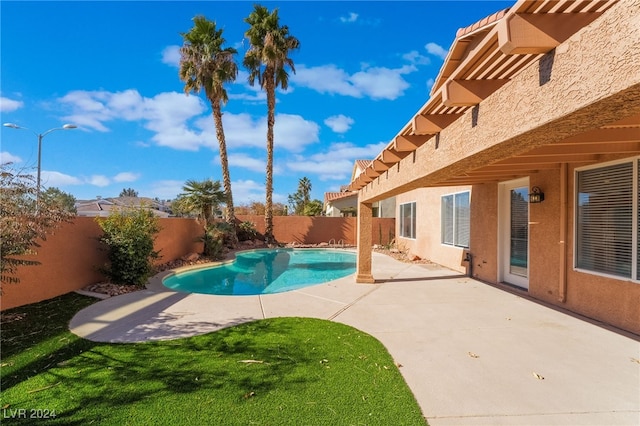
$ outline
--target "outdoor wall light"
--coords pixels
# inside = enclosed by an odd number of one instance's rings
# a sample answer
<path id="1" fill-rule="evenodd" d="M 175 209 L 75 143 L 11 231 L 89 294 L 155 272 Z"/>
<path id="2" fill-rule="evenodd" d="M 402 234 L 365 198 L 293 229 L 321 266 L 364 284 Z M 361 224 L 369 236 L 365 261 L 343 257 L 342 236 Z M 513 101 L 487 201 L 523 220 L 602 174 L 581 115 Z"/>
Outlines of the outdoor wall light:
<path id="1" fill-rule="evenodd" d="M 532 193 L 529 193 L 529 203 L 540 203 L 545 200 L 544 199 L 544 194 L 539 187 L 535 186 L 532 189 Z"/>

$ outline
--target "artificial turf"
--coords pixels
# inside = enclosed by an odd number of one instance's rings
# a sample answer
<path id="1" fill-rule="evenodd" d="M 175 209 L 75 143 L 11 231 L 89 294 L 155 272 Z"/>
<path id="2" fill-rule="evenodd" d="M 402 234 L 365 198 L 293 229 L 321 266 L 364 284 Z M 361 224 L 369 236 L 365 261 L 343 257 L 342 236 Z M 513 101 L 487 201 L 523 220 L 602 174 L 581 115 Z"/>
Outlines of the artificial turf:
<path id="1" fill-rule="evenodd" d="M 426 425 L 419 407 L 388 352 L 376 339 L 349 326 L 329 321 L 306 318 L 275 318 L 248 323 L 200 336 L 169 341 L 123 344 L 94 343 L 76 336 L 68 331 L 68 323 L 73 314 L 94 300 L 75 294 L 70 294 L 49 301 L 4 311 L 1 335 L 2 424 L 30 424 L 34 421 L 68 425 L 102 424 L 117 425 Z"/>

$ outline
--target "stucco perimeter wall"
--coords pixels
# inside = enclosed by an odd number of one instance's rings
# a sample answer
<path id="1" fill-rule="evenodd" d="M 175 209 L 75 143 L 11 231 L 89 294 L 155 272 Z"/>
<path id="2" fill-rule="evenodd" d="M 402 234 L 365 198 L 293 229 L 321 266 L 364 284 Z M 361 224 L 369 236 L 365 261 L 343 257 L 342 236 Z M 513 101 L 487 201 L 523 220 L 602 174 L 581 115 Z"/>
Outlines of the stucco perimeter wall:
<path id="1" fill-rule="evenodd" d="M 420 257 L 462 273 L 467 273 L 467 264 L 464 260 L 466 253 L 466 249 L 441 244 L 441 214 L 440 209 L 442 196 L 472 190 L 469 186 L 453 187 L 421 188 L 396 196 L 396 215 L 397 219 L 396 234 L 396 242 L 399 249 L 407 251 Z M 400 219 L 399 209 L 401 204 L 416 202 L 416 239 L 400 237 L 399 227 Z M 474 194 L 471 193 L 471 206 L 474 202 Z"/>
<path id="2" fill-rule="evenodd" d="M 3 284 L 2 288 L 3 292 L 0 296 L 0 306 L 3 310 L 52 298 L 81 288 L 87 285 L 102 281 L 105 277 L 97 270 L 107 262 L 106 252 L 102 250 L 98 238 L 103 233 L 93 217 L 76 217 L 74 221 L 63 225 L 41 243 L 36 255 L 25 256 L 25 258 L 38 261 L 40 265 L 21 267 L 17 275 L 21 282 L 15 284 Z M 162 228 L 155 241 L 155 249 L 160 250 L 161 258 L 158 263 L 168 262 L 190 253 L 202 251 L 202 244 L 196 240 L 202 232 L 201 227 L 193 219 L 170 219 L 158 219 Z"/>
<path id="3" fill-rule="evenodd" d="M 357 218 L 351 217 L 319 217 L 297 216 L 273 216 L 274 238 L 281 243 L 316 244 L 329 242 L 332 240 L 337 244 L 341 239 L 345 245 L 356 245 L 356 224 Z M 373 218 L 372 233 L 373 244 L 388 244 L 395 236 L 395 218 Z M 238 215 L 237 220 L 252 222 L 259 233 L 263 234 L 265 229 L 264 216 L 260 215 Z"/>

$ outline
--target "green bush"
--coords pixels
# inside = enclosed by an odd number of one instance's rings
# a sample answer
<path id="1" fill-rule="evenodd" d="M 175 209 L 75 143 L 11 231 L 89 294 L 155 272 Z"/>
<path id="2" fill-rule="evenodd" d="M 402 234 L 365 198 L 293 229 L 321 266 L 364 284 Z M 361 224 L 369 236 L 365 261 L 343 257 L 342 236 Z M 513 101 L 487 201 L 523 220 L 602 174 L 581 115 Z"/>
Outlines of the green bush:
<path id="1" fill-rule="evenodd" d="M 258 237 L 258 233 L 253 222 L 247 221 L 242 221 L 238 226 L 237 232 L 238 240 L 241 241 L 253 240 Z"/>
<path id="2" fill-rule="evenodd" d="M 211 224 L 206 226 L 204 235 L 203 239 L 204 245 L 204 255 L 216 259 L 222 257 L 223 250 L 225 243 L 225 232 L 223 228 L 220 223 L 216 224 Z"/>
<path id="3" fill-rule="evenodd" d="M 154 239 L 160 228 L 157 217 L 150 210 L 142 208 L 128 208 L 130 209 L 115 210 L 106 218 L 98 218 L 97 221 L 104 233 L 99 240 L 107 246 L 109 263 L 103 270 L 114 284 L 133 284 L 143 286 L 153 271 L 152 260 L 159 258 L 159 253 L 154 250 Z"/>

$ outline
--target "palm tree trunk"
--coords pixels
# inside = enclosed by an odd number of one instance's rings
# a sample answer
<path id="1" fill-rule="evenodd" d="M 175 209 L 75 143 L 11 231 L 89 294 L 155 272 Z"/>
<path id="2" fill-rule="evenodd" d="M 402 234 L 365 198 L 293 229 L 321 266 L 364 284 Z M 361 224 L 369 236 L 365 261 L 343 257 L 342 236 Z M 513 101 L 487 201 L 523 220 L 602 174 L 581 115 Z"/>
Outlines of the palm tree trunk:
<path id="1" fill-rule="evenodd" d="M 273 154 L 274 134 L 275 112 L 275 83 L 273 75 L 267 75 L 265 79 L 265 86 L 267 97 L 268 114 L 267 121 L 267 155 L 266 180 L 265 219 L 265 241 L 268 245 L 272 245 L 276 243 L 273 233 L 273 206 L 272 202 L 273 188 Z"/>
<path id="2" fill-rule="evenodd" d="M 226 197 L 225 221 L 230 225 L 232 229 L 230 237 L 232 245 L 236 246 L 238 241 L 236 231 L 235 216 L 233 200 L 231 184 L 226 145 L 226 141 L 223 129 L 221 108 L 219 102 L 212 102 L 213 116 L 216 129 L 216 134 L 219 144 L 219 148 L 223 180 L 223 184 Z"/>

